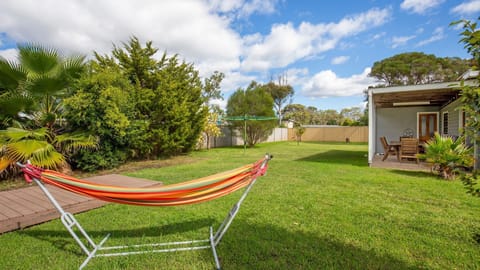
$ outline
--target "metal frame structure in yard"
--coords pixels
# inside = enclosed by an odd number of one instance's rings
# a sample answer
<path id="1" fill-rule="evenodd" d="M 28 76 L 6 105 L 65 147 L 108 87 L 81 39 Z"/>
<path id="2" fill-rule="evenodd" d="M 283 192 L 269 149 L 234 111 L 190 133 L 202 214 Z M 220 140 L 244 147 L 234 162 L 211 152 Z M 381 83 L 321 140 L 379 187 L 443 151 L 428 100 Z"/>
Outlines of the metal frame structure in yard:
<path id="1" fill-rule="evenodd" d="M 216 268 L 221 269 L 220 263 L 216 248 L 227 231 L 238 212 L 242 203 L 257 180 L 255 176 L 246 187 L 240 198 L 233 206 L 215 233 L 211 225 L 208 239 L 183 241 L 177 242 L 169 242 L 121 246 L 103 246 L 110 236 L 109 233 L 97 244 L 85 230 L 72 214 L 65 211 L 39 178 L 33 177 L 32 179 L 41 189 L 57 210 L 61 215 L 61 219 L 62 223 L 80 247 L 87 257 L 80 266 L 79 269 L 84 268 L 93 258 L 98 257 L 123 256 L 128 255 L 150 253 L 176 252 L 179 251 L 190 251 L 202 249 L 211 249 L 214 259 Z M 271 157 L 270 155 L 267 155 L 260 168 L 264 169 Z M 24 167 L 26 165 L 18 164 L 19 166 Z M 128 249 L 130 251 L 122 251 Z"/>

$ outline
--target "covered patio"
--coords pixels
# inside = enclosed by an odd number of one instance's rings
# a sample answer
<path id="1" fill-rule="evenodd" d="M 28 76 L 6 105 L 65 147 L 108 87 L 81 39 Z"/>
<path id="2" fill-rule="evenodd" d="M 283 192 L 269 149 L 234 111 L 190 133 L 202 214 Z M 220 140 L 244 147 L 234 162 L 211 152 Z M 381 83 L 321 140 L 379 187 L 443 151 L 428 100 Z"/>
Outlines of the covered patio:
<path id="1" fill-rule="evenodd" d="M 396 156 L 390 156 L 382 162 L 383 156 L 379 154 L 374 156 L 372 162 L 370 163 L 370 167 L 377 168 L 382 168 L 395 170 L 410 171 L 415 171 L 430 172 L 431 165 L 428 163 L 423 161 L 419 161 L 419 163 L 407 161 L 403 162 L 398 161 Z"/>
<path id="2" fill-rule="evenodd" d="M 371 167 L 407 168 L 424 170 L 426 166 L 407 162 L 399 162 L 395 156 L 389 156 L 384 162 L 382 160 L 385 150 L 379 138 L 385 137 L 388 142 L 400 141 L 402 137 L 416 138 L 419 144 L 425 143 L 437 132 L 443 135 L 454 136 L 459 136 L 464 125 L 465 117 L 463 113 L 459 108 L 461 104 L 458 98 L 460 94 L 460 82 L 451 82 L 420 85 L 412 85 L 368 89 L 369 113 L 369 139 L 368 162 Z"/>

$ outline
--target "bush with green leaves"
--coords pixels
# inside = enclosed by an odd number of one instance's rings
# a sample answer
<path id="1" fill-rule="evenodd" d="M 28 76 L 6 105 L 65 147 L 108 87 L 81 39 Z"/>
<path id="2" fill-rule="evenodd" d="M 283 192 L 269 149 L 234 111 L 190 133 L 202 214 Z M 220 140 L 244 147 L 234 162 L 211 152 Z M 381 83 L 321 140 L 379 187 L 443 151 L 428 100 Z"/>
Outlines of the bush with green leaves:
<path id="1" fill-rule="evenodd" d="M 270 117 L 275 118 L 275 113 L 273 109 L 273 100 L 270 94 L 266 91 L 264 86 L 252 81 L 246 90 L 238 89 L 229 99 L 227 105 L 227 117 L 246 117 L 251 116 Z M 249 120 L 245 122 L 243 121 L 231 121 L 231 125 L 243 135 L 245 128 L 246 132 L 246 142 L 249 146 L 253 146 L 257 143 L 267 139 L 276 125 L 276 120 L 269 120 L 255 121 Z"/>
<path id="2" fill-rule="evenodd" d="M 129 155 L 133 155 L 130 149 L 131 140 L 138 144 L 137 140 L 143 139 L 137 132 L 137 127 L 133 125 L 131 119 L 135 112 L 135 104 L 131 101 L 133 98 L 133 88 L 127 79 L 118 70 L 112 69 L 103 69 L 94 72 L 92 70 L 84 75 L 77 83 L 75 87 L 77 89 L 74 95 L 65 100 L 66 113 L 65 117 L 71 126 L 77 128 L 82 128 L 94 134 L 100 138 L 99 148 L 94 151 L 83 151 L 75 156 L 75 167 L 84 170 L 91 171 L 97 169 L 111 168 L 124 162 Z M 90 68 L 92 69 L 95 64 L 92 62 Z"/>
<path id="3" fill-rule="evenodd" d="M 216 73 L 203 84 L 199 75 L 193 64 L 182 61 L 175 55 L 170 57 L 165 54 L 159 59 L 153 58 L 157 51 L 149 41 L 143 47 L 137 38 L 132 37 L 128 43 L 124 43 L 122 47 L 113 47 L 112 56 L 95 54 L 95 60 L 90 61 L 89 72 L 78 82 L 73 96 L 66 101 L 68 111 L 67 119 L 73 126 L 85 128 L 100 137 L 100 148 L 90 156 L 85 151 L 76 157 L 78 168 L 89 170 L 112 167 L 131 159 L 147 159 L 178 154 L 193 150 L 203 129 L 208 113 L 207 100 L 212 97 L 216 97 L 220 81 L 223 77 L 220 73 Z"/>
<path id="4" fill-rule="evenodd" d="M 437 173 L 445 179 L 454 179 L 457 172 L 461 170 L 469 169 L 473 164 L 472 148 L 466 146 L 462 137 L 460 137 L 455 140 L 451 137 L 447 136 L 442 136 L 436 132 L 433 138 L 426 142 L 425 149 L 425 154 L 418 154 L 419 158 L 425 159 L 432 164 L 432 172 Z"/>

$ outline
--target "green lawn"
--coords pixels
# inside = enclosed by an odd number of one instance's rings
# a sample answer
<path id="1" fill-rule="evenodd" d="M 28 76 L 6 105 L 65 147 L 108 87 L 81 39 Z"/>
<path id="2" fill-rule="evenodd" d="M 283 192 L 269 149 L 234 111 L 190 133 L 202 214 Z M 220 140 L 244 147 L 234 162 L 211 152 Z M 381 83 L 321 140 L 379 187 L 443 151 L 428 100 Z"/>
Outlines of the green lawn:
<path id="1" fill-rule="evenodd" d="M 428 174 L 371 168 L 367 166 L 367 145 L 361 144 L 294 143 L 293 142 L 263 144 L 244 152 L 242 148 L 223 148 L 191 153 L 192 163 L 132 172 L 127 175 L 171 183 L 196 178 L 232 168 L 257 160 L 267 152 L 274 155 L 267 176 L 260 178 L 245 201 L 236 219 L 218 247 L 218 252 L 224 269 L 480 269 L 480 246 L 475 240 L 480 232 L 480 199 L 468 195 L 459 181 L 445 181 Z M 98 242 L 108 232 L 113 233 L 106 245 L 131 244 L 169 240 L 203 239 L 207 237 L 209 224 L 218 225 L 242 192 L 238 192 L 211 202 L 187 206 L 159 208 L 111 205 L 75 216 Z M 19 231 L 0 235 L 0 269 L 75 269 L 86 259 L 58 219 L 44 224 Z M 136 255 L 126 257 L 94 258 L 85 269 L 214 269 L 214 261 L 209 249 L 194 252 Z"/>

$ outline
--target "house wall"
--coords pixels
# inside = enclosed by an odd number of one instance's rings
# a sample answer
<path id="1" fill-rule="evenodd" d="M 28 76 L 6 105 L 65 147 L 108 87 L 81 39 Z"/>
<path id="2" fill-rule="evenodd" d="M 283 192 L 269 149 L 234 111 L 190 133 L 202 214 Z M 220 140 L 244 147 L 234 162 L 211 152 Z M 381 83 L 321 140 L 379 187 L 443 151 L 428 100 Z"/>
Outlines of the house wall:
<path id="1" fill-rule="evenodd" d="M 413 129 L 413 137 L 417 137 L 417 112 L 438 112 L 440 108 L 437 106 L 416 106 L 414 107 L 406 107 L 384 108 L 376 108 L 376 118 L 375 116 L 376 125 L 375 136 L 376 140 L 375 147 L 375 153 L 383 153 L 384 151 L 382 145 L 379 140 L 381 136 L 385 136 L 388 141 L 399 141 L 401 137 L 406 129 Z"/>
<path id="2" fill-rule="evenodd" d="M 447 105 L 440 109 L 440 134 L 443 134 L 443 114 L 448 111 L 448 134 L 446 135 L 455 136 L 460 136 L 461 123 L 462 119 L 462 110 L 459 108 L 461 104 L 459 99 L 458 99 L 453 102 Z"/>

